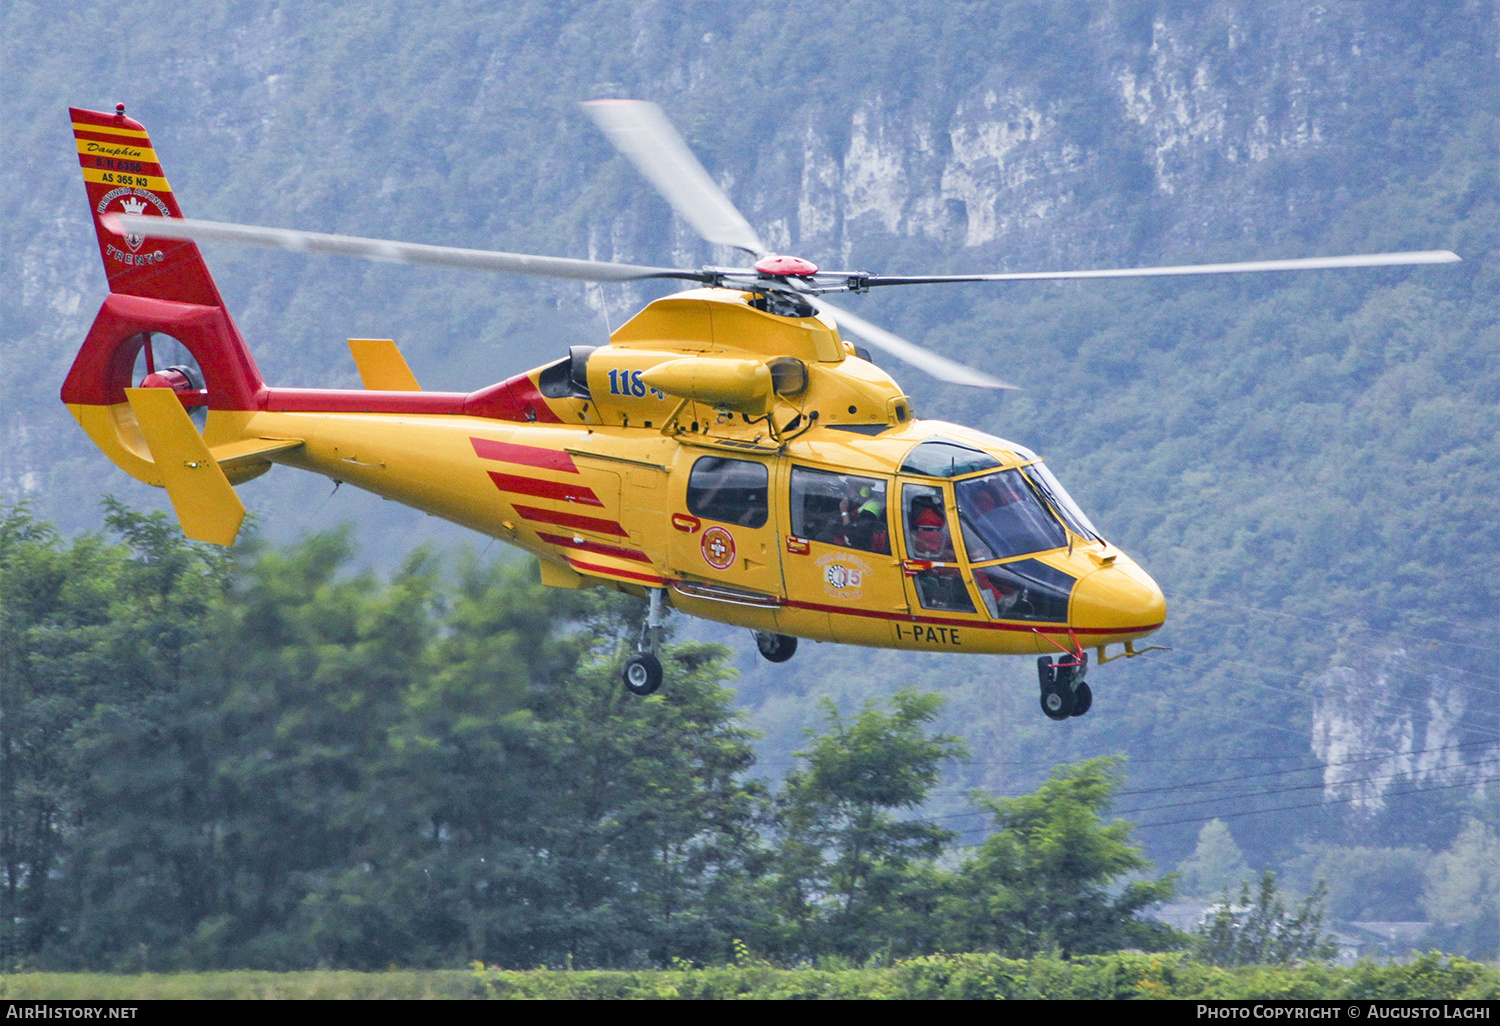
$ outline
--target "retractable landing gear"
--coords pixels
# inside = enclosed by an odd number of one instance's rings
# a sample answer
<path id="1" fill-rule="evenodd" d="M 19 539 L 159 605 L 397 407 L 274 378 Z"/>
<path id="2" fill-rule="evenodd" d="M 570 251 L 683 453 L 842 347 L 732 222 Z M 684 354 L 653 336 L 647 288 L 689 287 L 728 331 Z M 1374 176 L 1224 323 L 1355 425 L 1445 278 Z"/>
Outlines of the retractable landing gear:
<path id="1" fill-rule="evenodd" d="M 756 642 L 759 653 L 770 662 L 779 663 L 789 660 L 796 652 L 798 641 L 797 637 L 753 630 L 752 633 Z"/>
<path id="2" fill-rule="evenodd" d="M 1054 720 L 1062 720 L 1086 714 L 1092 706 L 1092 694 L 1088 684 L 1084 681 L 1088 666 L 1088 657 L 1085 652 L 1076 657 L 1069 655 L 1055 661 L 1051 656 L 1040 657 L 1037 664 L 1041 691 L 1040 704 L 1045 715 Z"/>
<path id="3" fill-rule="evenodd" d="M 660 687 L 663 677 L 663 669 L 657 654 L 665 619 L 665 589 L 651 589 L 649 593 L 649 606 L 648 615 L 643 627 L 637 654 L 628 658 L 622 669 L 621 676 L 626 689 L 634 694 L 643 696 L 652 694 Z"/>

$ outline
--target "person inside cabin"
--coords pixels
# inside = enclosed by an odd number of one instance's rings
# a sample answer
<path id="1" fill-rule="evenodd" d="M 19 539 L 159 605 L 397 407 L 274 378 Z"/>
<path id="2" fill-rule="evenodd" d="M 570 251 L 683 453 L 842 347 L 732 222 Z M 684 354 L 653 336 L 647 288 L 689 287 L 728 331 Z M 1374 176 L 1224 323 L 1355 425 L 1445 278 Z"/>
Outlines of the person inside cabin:
<path id="1" fill-rule="evenodd" d="M 890 554 L 889 534 L 886 522 L 883 496 L 875 494 L 872 488 L 867 486 L 861 488 L 853 500 L 846 499 L 843 504 L 842 516 L 845 544 L 858 549 L 879 554 Z"/>
<path id="2" fill-rule="evenodd" d="M 942 562 L 953 561 L 955 557 L 941 498 L 931 498 L 921 495 L 913 505 L 912 526 L 912 554 L 915 558 Z"/>

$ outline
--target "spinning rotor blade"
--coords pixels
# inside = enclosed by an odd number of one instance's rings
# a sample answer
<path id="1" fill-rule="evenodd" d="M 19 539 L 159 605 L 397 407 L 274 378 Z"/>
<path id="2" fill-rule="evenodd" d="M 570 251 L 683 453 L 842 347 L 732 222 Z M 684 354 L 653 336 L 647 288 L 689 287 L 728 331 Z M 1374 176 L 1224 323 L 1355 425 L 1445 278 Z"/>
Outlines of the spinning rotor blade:
<path id="1" fill-rule="evenodd" d="M 744 217 L 710 177 L 660 109 L 651 102 L 628 100 L 599 100 L 581 104 L 619 152 L 628 158 L 670 204 L 707 242 L 742 249 L 759 258 L 769 253 Z"/>
<path id="2" fill-rule="evenodd" d="M 889 276 L 873 275 L 860 280 L 860 287 L 887 285 L 972 282 L 1168 276 L 1324 269 L 1461 262 L 1461 258 L 1450 251 L 1412 251 L 1359 255 L 1160 267 L 1048 272 L 1028 272 L 951 276 Z"/>
<path id="3" fill-rule="evenodd" d="M 833 317 L 841 330 L 855 335 L 872 345 L 941 380 L 962 385 L 995 389 L 1014 389 L 1018 387 L 929 351 L 827 302 L 820 297 L 803 296 L 820 311 Z"/>
<path id="4" fill-rule="evenodd" d="M 438 246 L 189 219 L 111 213 L 101 219 L 107 229 L 122 234 L 130 233 L 150 237 L 230 242 L 300 252 L 329 253 L 380 261 L 435 265 L 474 270 L 602 282 L 615 282 L 656 278 L 705 280 L 702 272 L 615 263 Z"/>

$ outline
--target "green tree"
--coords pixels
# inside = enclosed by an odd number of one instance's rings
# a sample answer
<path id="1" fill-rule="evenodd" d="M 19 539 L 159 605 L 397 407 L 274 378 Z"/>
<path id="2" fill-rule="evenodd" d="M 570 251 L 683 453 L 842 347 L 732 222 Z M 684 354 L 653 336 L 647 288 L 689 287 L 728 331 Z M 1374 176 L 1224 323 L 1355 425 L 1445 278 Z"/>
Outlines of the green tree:
<path id="1" fill-rule="evenodd" d="M 1321 879 L 1327 883 L 1326 909 L 1330 919 L 1347 922 L 1367 920 L 1412 921 L 1423 919 L 1423 888 L 1432 860 L 1431 853 L 1416 847 L 1380 847 L 1315 844 L 1305 846 L 1303 854 L 1287 861 L 1283 878 L 1292 890 L 1309 894 Z M 1227 881 L 1221 890 L 1234 892 L 1236 881 Z"/>
<path id="2" fill-rule="evenodd" d="M 1155 951 L 1175 944 L 1175 934 L 1163 924 L 1142 919 L 1138 913 L 1172 896 L 1172 879 L 1120 881 L 1152 867 L 1139 847 L 1129 841 L 1130 824 L 1117 819 L 1105 824 L 1102 817 L 1123 781 L 1118 758 L 1100 758 L 1069 766 L 1059 766 L 1033 795 L 1007 799 L 980 796 L 975 800 L 994 815 L 994 831 L 958 871 L 952 894 L 942 901 L 950 950 L 989 950 L 1018 958 L 1056 949 L 1065 956 L 1103 952 L 1131 946 Z"/>
<path id="3" fill-rule="evenodd" d="M 892 696 L 889 713 L 870 703 L 852 719 L 843 718 L 831 701 L 824 699 L 825 733 L 809 733 L 811 745 L 796 755 L 806 764 L 788 775 L 775 799 L 773 874 L 768 883 L 781 917 L 781 935 L 763 938 L 763 943 L 787 957 L 815 953 L 831 953 L 862 960 L 877 952 L 906 953 L 932 925 L 920 908 L 942 884 L 925 869 L 954 835 L 931 821 L 900 817 L 897 811 L 918 809 L 939 779 L 942 762 L 967 754 L 957 737 L 927 732 L 942 705 L 940 696 L 907 690 Z"/>
<path id="4" fill-rule="evenodd" d="M 1249 874 L 1242 852 L 1223 820 L 1216 818 L 1204 824 L 1200 830 L 1195 852 L 1179 865 L 1179 888 L 1183 893 L 1203 896 L 1216 894 L 1243 881 Z"/>
<path id="5" fill-rule="evenodd" d="M 1428 866 L 1423 897 L 1423 908 L 1431 919 L 1443 925 L 1438 936 L 1474 954 L 1493 957 L 1500 940 L 1495 928 L 1500 921 L 1500 839 L 1494 826 L 1471 818 L 1448 850 L 1434 856 Z"/>
<path id="6" fill-rule="evenodd" d="M 0 844 L 4 862 L 7 959 L 36 958 L 57 947 L 96 943 L 120 951 L 114 927 L 131 915 L 147 929 L 175 915 L 192 915 L 200 866 L 192 853 L 203 846 L 175 829 L 181 818 L 155 816 L 162 806 L 188 801 L 201 778 L 191 773 L 157 775 L 158 765 L 106 765 L 118 739 L 134 734 L 158 750 L 165 740 L 151 713 L 172 703 L 209 632 L 211 613 L 227 585 L 230 563 L 222 549 L 186 542 L 162 514 L 142 515 L 106 500 L 106 524 L 122 545 L 85 534 L 66 546 L 50 527 L 35 522 L 23 507 L 0 510 Z M 178 864 L 169 881 L 158 872 L 164 859 L 141 865 L 142 851 L 163 851 Z M 120 900 L 136 909 L 118 917 Z"/>
<path id="7" fill-rule="evenodd" d="M 1263 873 L 1253 895 L 1249 881 L 1242 884 L 1238 902 L 1231 903 L 1227 892 L 1197 933 L 1195 951 L 1201 960 L 1211 964 L 1225 966 L 1256 965 L 1289 965 L 1331 959 L 1337 952 L 1336 944 L 1322 929 L 1326 885 L 1320 881 L 1308 898 L 1289 909 L 1277 886 L 1275 874 L 1268 870 Z"/>
<path id="8" fill-rule="evenodd" d="M 739 778 L 753 761 L 751 737 L 731 708 L 721 646 L 669 645 L 662 650 L 665 680 L 661 693 L 644 700 L 625 693 L 617 677 L 621 640 L 639 635 L 639 603 L 616 596 L 545 589 L 532 565 L 509 564 L 465 571 L 423 674 L 410 682 L 374 787 L 388 825 L 320 879 L 289 929 L 309 939 L 317 958 L 340 964 L 375 967 L 397 961 L 455 964 L 618 966 L 686 959 L 721 960 L 747 912 L 741 899 L 744 857 L 757 846 L 757 789 Z"/>

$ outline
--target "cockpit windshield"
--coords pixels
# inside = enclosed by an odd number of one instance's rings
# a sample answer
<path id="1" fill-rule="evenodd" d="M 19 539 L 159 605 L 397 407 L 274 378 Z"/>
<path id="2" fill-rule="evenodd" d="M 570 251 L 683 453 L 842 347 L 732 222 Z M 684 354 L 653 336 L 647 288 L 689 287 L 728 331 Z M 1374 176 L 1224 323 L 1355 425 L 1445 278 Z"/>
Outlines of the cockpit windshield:
<path id="1" fill-rule="evenodd" d="M 956 498 L 963 538 L 969 561 L 974 563 L 1060 548 L 1069 543 L 1066 530 L 1044 503 L 1020 470 L 1006 470 L 1001 472 L 955 482 Z"/>

